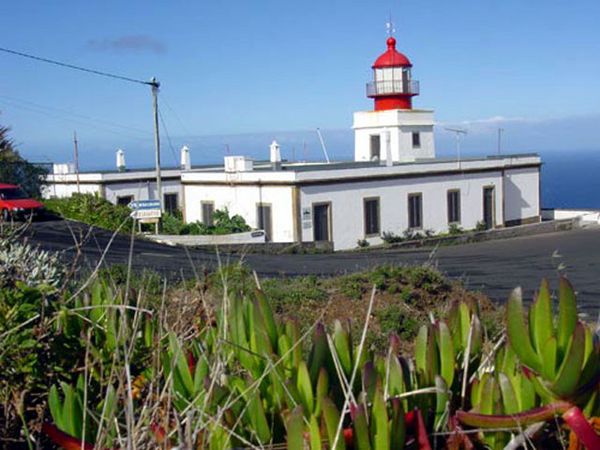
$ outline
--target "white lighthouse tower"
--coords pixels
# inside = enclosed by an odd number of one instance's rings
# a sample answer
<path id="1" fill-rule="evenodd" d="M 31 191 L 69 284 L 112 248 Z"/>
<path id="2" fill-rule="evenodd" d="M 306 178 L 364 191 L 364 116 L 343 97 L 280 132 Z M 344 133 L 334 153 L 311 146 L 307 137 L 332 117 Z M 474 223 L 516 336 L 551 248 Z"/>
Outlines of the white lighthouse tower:
<path id="1" fill-rule="evenodd" d="M 367 84 L 367 96 L 374 99 L 374 111 L 354 112 L 355 148 L 355 161 L 384 161 L 388 164 L 395 162 L 413 162 L 419 160 L 435 158 L 435 150 L 433 130 L 434 121 L 432 110 L 413 110 L 412 97 L 419 95 L 419 83 L 411 77 L 412 64 L 406 56 L 396 50 L 396 39 L 391 35 L 387 40 L 387 51 L 380 55 L 373 65 L 373 81 Z M 385 148 L 388 140 L 390 148 Z"/>

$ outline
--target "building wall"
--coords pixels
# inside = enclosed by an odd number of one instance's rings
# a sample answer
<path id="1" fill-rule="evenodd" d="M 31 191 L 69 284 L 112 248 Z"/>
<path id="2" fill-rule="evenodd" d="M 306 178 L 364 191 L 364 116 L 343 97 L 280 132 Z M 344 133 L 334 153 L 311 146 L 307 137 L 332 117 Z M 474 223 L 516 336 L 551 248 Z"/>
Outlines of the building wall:
<path id="1" fill-rule="evenodd" d="M 157 198 L 156 182 L 144 181 L 131 181 L 129 182 L 111 183 L 105 185 L 105 198 L 112 203 L 116 203 L 118 197 L 133 196 L 133 200 L 151 200 Z M 179 180 L 163 180 L 161 184 L 163 194 L 170 194 L 174 193 L 178 194 L 178 201 L 180 208 L 184 205 L 181 193 L 181 184 Z"/>
<path id="2" fill-rule="evenodd" d="M 80 184 L 80 188 L 79 192 L 95 194 L 102 196 L 112 203 L 117 203 L 118 197 L 133 196 L 133 200 L 147 200 L 156 198 L 156 182 L 140 181 L 131 180 L 117 183 L 108 183 Z M 51 183 L 45 187 L 42 194 L 44 198 L 56 197 L 61 198 L 69 197 L 78 192 L 76 183 L 66 182 L 59 183 Z M 181 194 L 182 192 L 180 180 L 163 180 L 162 185 L 163 194 L 177 193 L 179 207 L 183 209 L 184 201 Z"/>
<path id="3" fill-rule="evenodd" d="M 504 181 L 505 203 L 505 220 L 508 224 L 515 223 L 525 220 L 530 220 L 540 216 L 540 174 L 538 168 L 526 168 L 524 169 L 510 169 L 505 171 Z"/>
<path id="4" fill-rule="evenodd" d="M 365 239 L 363 202 L 365 198 L 379 197 L 380 217 L 380 231 L 400 234 L 408 228 L 408 193 L 422 193 L 423 229 L 436 232 L 448 231 L 447 214 L 447 190 L 460 189 L 461 201 L 461 219 L 460 226 L 465 229 L 473 229 L 483 218 L 483 187 L 488 186 L 495 186 L 495 212 L 496 224 L 500 225 L 504 224 L 502 201 L 502 171 L 498 171 L 475 174 L 463 174 L 428 177 L 403 178 L 369 182 L 329 184 L 302 187 L 300 204 L 303 215 L 316 203 L 331 202 L 331 226 L 335 250 L 356 248 L 358 239 Z M 309 220 L 302 220 L 302 237 L 304 241 L 313 241 L 313 230 Z M 372 244 L 381 243 L 380 237 L 366 238 Z"/>
<path id="5" fill-rule="evenodd" d="M 66 184 L 53 183 L 43 187 L 42 194 L 42 198 L 62 198 L 69 197 L 78 192 L 77 185 L 72 183 Z M 101 188 L 100 184 L 80 184 L 79 192 L 84 193 L 97 194 L 101 195 Z"/>
<path id="6" fill-rule="evenodd" d="M 387 129 L 390 133 L 390 143 L 393 162 L 408 162 L 420 159 L 429 159 L 435 157 L 435 149 L 433 129 L 433 113 L 429 111 L 409 110 L 389 110 L 381 111 L 358 112 L 354 114 L 355 146 L 355 161 L 370 161 L 371 142 L 370 137 L 374 135 L 381 135 L 381 145 L 380 160 L 386 160 L 385 140 L 382 134 Z M 420 147 L 412 148 L 412 132 L 418 132 L 420 136 Z"/>
<path id="7" fill-rule="evenodd" d="M 240 214 L 252 228 L 258 228 L 257 206 L 259 203 L 271 205 L 272 226 L 273 235 L 270 239 L 276 242 L 294 242 L 294 211 L 293 188 L 288 186 L 225 185 L 219 185 L 185 184 L 184 191 L 186 205 L 185 210 L 185 222 L 202 221 L 202 211 L 201 202 L 214 202 L 214 210 L 228 208 L 231 215 Z"/>

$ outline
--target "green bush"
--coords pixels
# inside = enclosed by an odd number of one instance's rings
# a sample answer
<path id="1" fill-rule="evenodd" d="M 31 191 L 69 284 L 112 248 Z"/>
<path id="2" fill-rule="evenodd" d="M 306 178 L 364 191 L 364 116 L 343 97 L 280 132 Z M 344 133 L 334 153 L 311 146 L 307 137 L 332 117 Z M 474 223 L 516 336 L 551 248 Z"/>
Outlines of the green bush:
<path id="1" fill-rule="evenodd" d="M 180 215 L 173 215 L 166 213 L 163 216 L 163 222 L 162 226 L 164 234 L 183 235 L 217 235 L 230 234 L 249 231 L 252 230 L 243 217 L 239 215 L 230 216 L 228 209 L 226 208 L 222 210 L 216 210 L 213 215 L 213 226 L 208 226 L 198 221 L 185 224 Z"/>
<path id="2" fill-rule="evenodd" d="M 114 231 L 121 227 L 121 230 L 130 230 L 134 221 L 130 217 L 131 210 L 127 206 L 119 205 L 115 205 L 95 194 L 74 194 L 68 198 L 55 198 L 47 200 L 44 202 L 48 210 L 69 219 L 80 221 L 94 226 Z"/>
<path id="3" fill-rule="evenodd" d="M 464 233 L 464 231 L 461 226 L 455 223 L 449 225 L 448 232 L 451 235 L 458 235 Z"/>
<path id="4" fill-rule="evenodd" d="M 414 315 L 403 309 L 397 304 L 389 304 L 383 309 L 378 311 L 377 314 L 382 334 L 387 336 L 391 333 L 396 333 L 402 340 L 412 340 L 416 335 L 420 325 L 420 323 Z"/>

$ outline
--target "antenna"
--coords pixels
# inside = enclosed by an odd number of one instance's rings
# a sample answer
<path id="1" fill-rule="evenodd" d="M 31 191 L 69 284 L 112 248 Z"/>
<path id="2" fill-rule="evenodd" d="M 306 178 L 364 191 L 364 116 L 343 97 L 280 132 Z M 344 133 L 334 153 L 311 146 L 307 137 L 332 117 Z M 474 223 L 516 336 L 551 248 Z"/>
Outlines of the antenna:
<path id="1" fill-rule="evenodd" d="M 392 19 L 392 14 L 390 10 L 388 20 L 386 23 L 386 31 L 389 37 L 392 37 L 396 31 Z"/>
<path id="2" fill-rule="evenodd" d="M 320 128 L 317 128 L 316 131 L 318 135 L 323 152 L 327 163 L 330 163 L 330 160 L 328 154 L 322 135 L 320 131 Z"/>
<path id="3" fill-rule="evenodd" d="M 502 146 L 502 135 L 504 132 L 505 131 L 504 128 L 498 128 L 498 133 L 497 150 L 497 154 L 499 155 L 501 154 Z"/>
<path id="4" fill-rule="evenodd" d="M 461 155 L 460 152 L 460 136 L 468 134 L 467 130 L 462 128 L 458 128 L 446 127 L 445 130 L 455 133 L 456 139 L 457 160 L 460 166 Z"/>

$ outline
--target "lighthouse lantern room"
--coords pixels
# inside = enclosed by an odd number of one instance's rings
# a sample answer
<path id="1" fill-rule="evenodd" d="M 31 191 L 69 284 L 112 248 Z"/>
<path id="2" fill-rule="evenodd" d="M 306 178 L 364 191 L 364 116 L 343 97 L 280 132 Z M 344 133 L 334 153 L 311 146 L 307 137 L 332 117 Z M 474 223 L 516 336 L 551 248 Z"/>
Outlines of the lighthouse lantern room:
<path id="1" fill-rule="evenodd" d="M 354 117 L 355 143 L 355 161 L 379 160 L 388 164 L 395 162 L 408 162 L 436 157 L 433 133 L 433 110 L 414 110 L 412 103 L 413 97 L 419 95 L 419 82 L 412 79 L 412 65 L 408 57 L 396 50 L 396 39 L 391 35 L 387 40 L 387 50 L 377 58 L 373 66 L 373 80 L 367 84 L 367 96 L 374 99 L 374 111 L 355 112 Z"/>
<path id="2" fill-rule="evenodd" d="M 412 65 L 407 57 L 396 50 L 396 39 L 390 36 L 387 41 L 388 50 L 377 59 L 372 67 L 374 72 L 374 81 L 367 83 L 367 96 L 375 99 L 375 111 L 394 109 L 412 109 L 412 97 L 419 94 L 419 82 L 411 79 L 411 69 Z"/>

